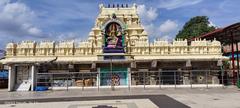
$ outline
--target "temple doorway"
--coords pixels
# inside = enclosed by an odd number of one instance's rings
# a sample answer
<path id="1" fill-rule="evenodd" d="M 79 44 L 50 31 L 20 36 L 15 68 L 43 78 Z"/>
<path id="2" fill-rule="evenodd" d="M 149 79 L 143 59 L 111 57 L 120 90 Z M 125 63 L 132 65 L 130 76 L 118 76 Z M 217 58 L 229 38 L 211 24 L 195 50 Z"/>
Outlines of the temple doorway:
<path id="1" fill-rule="evenodd" d="M 127 74 L 128 72 L 127 70 L 129 69 L 122 67 L 113 67 L 112 70 L 109 68 L 100 68 L 100 86 L 112 86 L 110 85 L 117 86 L 124 86 L 128 84 L 128 78 Z"/>

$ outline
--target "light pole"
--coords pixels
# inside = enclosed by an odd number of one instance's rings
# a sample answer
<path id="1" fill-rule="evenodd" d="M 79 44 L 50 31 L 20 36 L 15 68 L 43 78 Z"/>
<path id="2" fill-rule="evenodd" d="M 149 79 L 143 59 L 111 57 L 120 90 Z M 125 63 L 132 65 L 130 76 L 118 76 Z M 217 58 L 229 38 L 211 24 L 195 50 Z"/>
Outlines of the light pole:
<path id="1" fill-rule="evenodd" d="M 110 66 L 111 80 L 111 90 L 114 91 L 115 90 L 114 85 L 114 81 L 113 77 L 114 79 L 113 75 L 112 64 L 112 56 L 110 56 Z"/>

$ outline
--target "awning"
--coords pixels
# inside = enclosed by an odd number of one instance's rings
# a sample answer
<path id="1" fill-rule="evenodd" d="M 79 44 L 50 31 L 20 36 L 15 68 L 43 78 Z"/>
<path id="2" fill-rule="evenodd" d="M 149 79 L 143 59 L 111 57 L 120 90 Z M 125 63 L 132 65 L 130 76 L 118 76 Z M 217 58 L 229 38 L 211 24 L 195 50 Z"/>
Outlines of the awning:
<path id="1" fill-rule="evenodd" d="M 45 63 L 50 62 L 56 60 L 56 57 L 10 57 L 6 58 L 2 59 L 1 58 L 0 63 L 4 64 L 19 63 Z"/>
<path id="2" fill-rule="evenodd" d="M 54 62 L 61 63 L 81 63 L 85 62 L 85 63 L 89 62 L 90 63 L 94 61 L 97 61 L 97 56 L 74 56 L 76 57 L 72 56 L 70 57 L 57 57 L 57 60 Z"/>
<path id="3" fill-rule="evenodd" d="M 220 60 L 229 60 L 229 58 L 224 56 L 218 55 L 184 55 L 178 56 L 178 55 L 162 56 L 164 55 L 160 56 L 159 55 L 157 56 L 142 56 L 138 55 L 140 56 L 134 56 L 135 61 L 136 60 L 141 60 L 139 61 L 144 60 L 165 60 L 172 61 L 170 60 L 177 61 L 184 61 L 189 60 L 204 61 Z"/>

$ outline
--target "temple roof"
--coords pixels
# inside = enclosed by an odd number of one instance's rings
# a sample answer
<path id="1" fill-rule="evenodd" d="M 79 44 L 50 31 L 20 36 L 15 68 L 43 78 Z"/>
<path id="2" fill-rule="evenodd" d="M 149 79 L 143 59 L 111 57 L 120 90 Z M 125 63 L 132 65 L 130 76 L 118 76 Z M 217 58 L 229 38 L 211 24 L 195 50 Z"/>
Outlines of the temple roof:
<path id="1" fill-rule="evenodd" d="M 214 40 L 214 38 L 222 43 L 227 44 L 231 43 L 232 41 L 237 42 L 239 42 L 240 40 L 240 22 L 236 22 L 238 23 L 235 23 L 226 27 L 222 28 L 219 28 L 211 32 L 195 37 L 189 39 L 189 41 L 195 40 L 195 39 L 199 38 L 203 38 L 209 40 Z"/>

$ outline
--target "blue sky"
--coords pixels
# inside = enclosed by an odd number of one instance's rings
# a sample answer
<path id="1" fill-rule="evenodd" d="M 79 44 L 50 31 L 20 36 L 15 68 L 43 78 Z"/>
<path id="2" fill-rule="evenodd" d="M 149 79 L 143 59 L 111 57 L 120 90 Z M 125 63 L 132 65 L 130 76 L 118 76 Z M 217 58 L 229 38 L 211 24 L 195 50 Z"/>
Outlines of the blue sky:
<path id="1" fill-rule="evenodd" d="M 218 27 L 224 27 L 229 25 L 240 21 L 240 0 L 0 0 L 0 49 L 4 49 L 6 44 L 7 43 L 12 41 L 17 42 L 24 40 L 34 40 L 38 41 L 43 40 L 69 40 L 73 39 L 78 40 L 86 40 L 91 29 L 94 25 L 95 19 L 98 14 L 98 6 L 101 2 L 105 5 L 112 4 L 127 4 L 131 5 L 135 2 L 138 6 L 138 11 L 141 18 L 142 23 L 144 27 L 147 31 L 151 41 L 154 38 L 159 38 L 171 40 L 175 37 L 176 33 L 181 29 L 185 22 L 194 16 L 204 15 L 209 17 L 210 22 L 214 25 Z"/>

